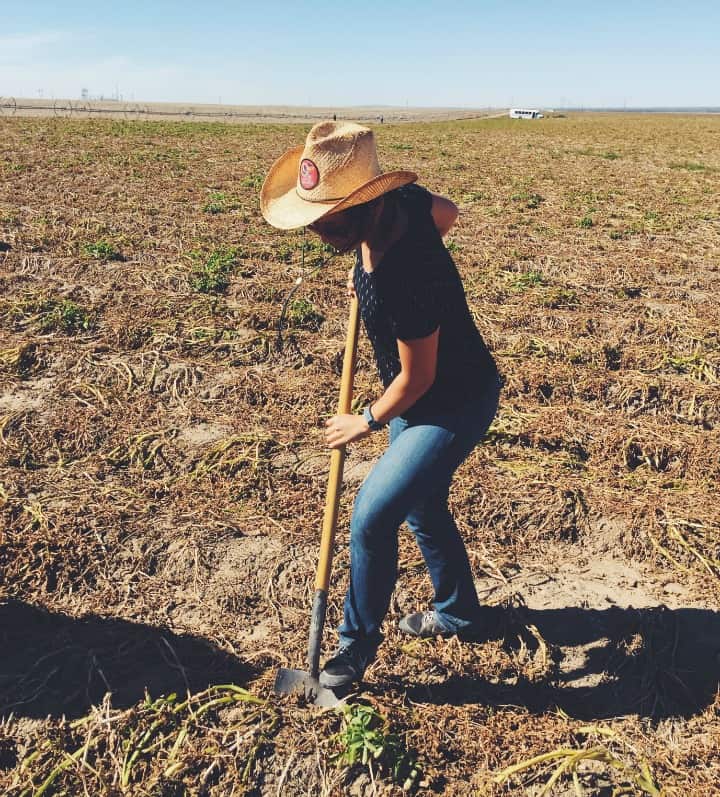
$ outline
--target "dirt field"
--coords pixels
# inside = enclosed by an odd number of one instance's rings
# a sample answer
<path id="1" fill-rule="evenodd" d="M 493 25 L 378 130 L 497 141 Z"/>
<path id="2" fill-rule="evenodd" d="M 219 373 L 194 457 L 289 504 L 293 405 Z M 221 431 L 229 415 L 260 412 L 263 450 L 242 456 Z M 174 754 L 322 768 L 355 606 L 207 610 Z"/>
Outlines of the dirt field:
<path id="1" fill-rule="evenodd" d="M 257 191 L 272 159 L 303 140 L 308 126 L 0 118 L 0 643 L 0 792 L 14 797 L 39 795 L 357 795 L 417 793 L 457 795 L 720 795 L 720 510 L 716 499 L 720 474 L 720 158 L 718 117 L 583 115 L 529 122 L 500 119 L 377 127 L 382 165 L 415 169 L 425 186 L 453 197 L 462 213 L 447 242 L 464 278 L 470 305 L 506 379 L 499 412 L 488 439 L 458 471 L 451 498 L 487 609 L 487 639 L 471 644 L 451 639 L 409 643 L 395 628 L 403 612 L 427 607 L 431 587 L 411 535 L 402 531 L 400 576 L 380 656 L 367 673 L 363 699 L 345 713 L 317 711 L 271 692 L 278 666 L 302 667 L 328 463 L 321 428 L 336 404 L 347 310 L 344 286 L 348 257 L 333 257 L 291 301 L 281 347 L 276 329 L 283 301 L 301 271 L 303 235 L 275 232 L 259 217 Z M 354 492 L 385 443 L 380 434 L 350 447 L 324 649 L 332 649 L 348 572 L 347 525 Z M 362 339 L 356 385 L 358 406 L 379 394 L 368 341 Z M 307 237 L 306 271 L 329 254 Z M 378 755 L 363 765 L 361 750 Z"/>

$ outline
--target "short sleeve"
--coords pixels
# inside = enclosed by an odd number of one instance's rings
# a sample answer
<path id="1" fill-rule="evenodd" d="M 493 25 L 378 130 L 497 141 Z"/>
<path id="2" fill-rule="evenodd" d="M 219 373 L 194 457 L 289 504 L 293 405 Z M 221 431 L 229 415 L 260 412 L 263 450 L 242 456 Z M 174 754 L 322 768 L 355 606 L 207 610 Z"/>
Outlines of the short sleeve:
<path id="1" fill-rule="evenodd" d="M 389 306 L 395 337 L 404 341 L 413 340 L 429 336 L 440 326 L 443 291 L 439 285 L 421 272 L 410 276 L 408 280 L 395 286 Z"/>

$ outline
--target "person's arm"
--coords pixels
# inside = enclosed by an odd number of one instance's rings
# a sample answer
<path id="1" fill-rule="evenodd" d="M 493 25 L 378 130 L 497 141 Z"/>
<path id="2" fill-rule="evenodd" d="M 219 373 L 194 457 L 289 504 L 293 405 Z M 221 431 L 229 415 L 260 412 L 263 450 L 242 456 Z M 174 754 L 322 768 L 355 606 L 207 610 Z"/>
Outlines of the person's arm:
<path id="1" fill-rule="evenodd" d="M 457 219 L 459 211 L 456 205 L 449 199 L 445 197 L 431 192 L 432 200 L 432 206 L 431 211 L 433 219 L 440 235 L 444 237 L 454 224 Z"/>
<path id="2" fill-rule="evenodd" d="M 401 365 L 401 370 L 379 399 L 371 405 L 371 411 L 376 421 L 384 423 L 399 415 L 415 404 L 430 388 L 435 381 L 439 335 L 439 327 L 427 337 L 406 341 L 398 340 L 398 349 Z M 370 434 L 367 422 L 362 415 L 335 415 L 326 422 L 326 440 L 329 448 L 336 448 Z"/>
<path id="3" fill-rule="evenodd" d="M 371 405 L 371 411 L 376 421 L 386 423 L 414 405 L 433 385 L 436 375 L 439 332 L 439 327 L 427 337 L 409 341 L 398 340 L 398 349 L 401 365 L 401 371 L 378 400 Z"/>

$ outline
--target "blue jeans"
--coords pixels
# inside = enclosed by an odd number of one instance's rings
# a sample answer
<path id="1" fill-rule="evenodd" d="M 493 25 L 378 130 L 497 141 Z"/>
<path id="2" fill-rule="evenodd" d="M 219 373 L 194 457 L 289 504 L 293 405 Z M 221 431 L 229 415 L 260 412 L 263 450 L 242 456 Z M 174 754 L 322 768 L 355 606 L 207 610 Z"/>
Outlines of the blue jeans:
<path id="1" fill-rule="evenodd" d="M 448 507 L 448 494 L 454 472 L 484 436 L 498 409 L 499 384 L 481 398 L 458 410 L 432 414 L 410 422 L 400 416 L 390 421 L 390 445 L 365 480 L 355 499 L 350 529 L 350 581 L 344 604 L 344 620 L 339 629 L 340 644 L 358 650 L 371 660 L 383 637 L 380 630 L 397 578 L 398 528 L 404 520 L 414 534 L 427 566 L 434 589 L 434 607 L 441 622 L 451 633 L 471 628 L 479 613 L 479 604 L 465 547 Z"/>

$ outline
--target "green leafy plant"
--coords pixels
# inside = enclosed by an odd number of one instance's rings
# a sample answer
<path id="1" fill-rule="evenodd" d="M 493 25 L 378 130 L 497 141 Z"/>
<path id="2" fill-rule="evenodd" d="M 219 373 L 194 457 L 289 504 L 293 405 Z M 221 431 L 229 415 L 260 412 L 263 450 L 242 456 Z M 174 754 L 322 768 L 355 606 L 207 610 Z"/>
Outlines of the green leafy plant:
<path id="1" fill-rule="evenodd" d="M 594 223 L 592 218 L 588 215 L 587 215 L 578 221 L 578 226 L 582 228 L 587 229 L 592 228 Z"/>
<path id="2" fill-rule="evenodd" d="M 289 304 L 287 314 L 289 324 L 294 327 L 310 329 L 316 332 L 325 319 L 312 302 L 304 298 L 300 298 L 294 300 Z"/>
<path id="3" fill-rule="evenodd" d="M 379 769 L 388 773 L 395 782 L 401 785 L 404 790 L 410 791 L 416 786 L 421 774 L 421 770 L 415 755 L 407 749 L 399 735 L 391 731 L 388 721 L 372 706 L 361 704 L 344 704 L 340 709 L 343 721 L 343 728 L 334 738 L 341 749 L 330 758 L 339 766 L 345 765 L 349 767 L 361 765 L 371 769 L 374 762 Z"/>
<path id="4" fill-rule="evenodd" d="M 223 192 L 211 192 L 206 203 L 203 207 L 203 212 L 214 214 L 222 213 L 226 211 L 227 197 Z"/>
<path id="5" fill-rule="evenodd" d="M 84 331 L 89 331 L 93 326 L 93 321 L 87 311 L 71 300 L 63 300 L 58 302 L 52 300 L 45 305 L 40 327 L 43 332 L 59 331 L 69 334 L 73 334 Z"/>
<path id="6" fill-rule="evenodd" d="M 241 184 L 243 187 L 258 190 L 261 188 L 264 181 L 264 177 L 261 173 L 256 173 L 247 176 L 241 180 Z"/>
<path id="7" fill-rule="evenodd" d="M 87 256 L 102 261 L 115 261 L 123 259 L 121 254 L 110 243 L 105 240 L 100 240 L 96 242 L 83 244 L 82 253 Z"/>
<path id="8" fill-rule="evenodd" d="M 212 215 L 223 213 L 242 208 L 242 204 L 237 199 L 230 196 L 223 192 L 210 192 L 207 201 L 201 210 Z"/>
<path id="9" fill-rule="evenodd" d="M 530 193 L 526 191 L 522 191 L 511 196 L 512 201 L 522 201 L 525 203 L 525 207 L 529 209 L 536 209 L 545 200 L 539 193 Z"/>
<path id="10" fill-rule="evenodd" d="M 226 289 L 229 283 L 229 274 L 237 263 L 240 253 L 238 247 L 230 247 L 213 251 L 206 259 L 202 260 L 196 265 L 191 282 L 192 287 L 196 290 L 203 293 L 221 293 Z M 196 253 L 195 258 L 200 258 Z"/>
<path id="11" fill-rule="evenodd" d="M 533 270 L 521 273 L 517 276 L 512 284 L 514 288 L 522 290 L 546 284 L 547 280 L 541 272 Z"/>

